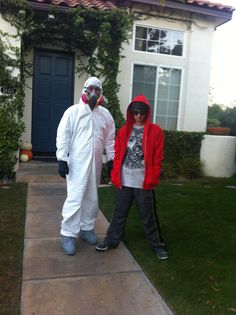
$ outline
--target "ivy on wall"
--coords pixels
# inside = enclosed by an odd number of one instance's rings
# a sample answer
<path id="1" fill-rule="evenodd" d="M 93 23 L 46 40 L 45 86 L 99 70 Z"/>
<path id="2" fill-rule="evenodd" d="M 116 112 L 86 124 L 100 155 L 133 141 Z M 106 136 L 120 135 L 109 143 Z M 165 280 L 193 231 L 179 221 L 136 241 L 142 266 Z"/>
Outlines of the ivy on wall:
<path id="1" fill-rule="evenodd" d="M 79 76 L 84 73 L 102 78 L 104 94 L 109 101 L 107 106 L 114 118 L 117 129 L 123 124 L 124 120 L 117 95 L 119 88 L 117 78 L 120 59 L 122 58 L 122 43 L 128 40 L 133 22 L 133 16 L 125 11 L 120 9 L 107 11 L 79 7 L 63 10 L 59 7 L 53 6 L 49 6 L 49 12 L 43 11 L 33 11 L 29 6 L 27 0 L 2 0 L 0 10 L 3 18 L 16 28 L 17 36 L 0 31 L 0 86 L 14 87 L 17 91 L 15 95 L 11 97 L 7 96 L 0 96 L 0 177 L 9 176 L 12 172 L 16 160 L 15 153 L 18 147 L 20 137 L 24 129 L 22 120 L 24 105 L 24 79 L 26 75 L 30 73 L 30 69 L 24 61 L 24 53 L 31 47 L 39 47 L 49 43 L 55 47 L 62 47 L 68 51 L 73 51 L 77 50 L 80 52 L 77 70 Z M 21 48 L 12 46 L 10 39 L 15 36 L 22 39 Z M 16 77 L 14 75 L 15 68 L 19 70 L 20 76 Z M 54 16 L 53 20 L 48 18 L 48 13 Z"/>

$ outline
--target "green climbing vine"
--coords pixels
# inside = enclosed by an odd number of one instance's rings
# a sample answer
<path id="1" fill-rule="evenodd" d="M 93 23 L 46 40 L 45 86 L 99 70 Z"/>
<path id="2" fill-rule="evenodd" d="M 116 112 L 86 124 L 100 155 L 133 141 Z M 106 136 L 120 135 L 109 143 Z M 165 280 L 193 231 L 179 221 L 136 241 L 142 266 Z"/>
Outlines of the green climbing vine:
<path id="1" fill-rule="evenodd" d="M 103 87 L 104 93 L 109 101 L 107 107 L 111 112 L 115 120 L 118 129 L 124 121 L 117 95 L 119 88 L 117 78 L 120 60 L 122 57 L 122 43 L 128 40 L 133 22 L 133 16 L 125 10 L 119 9 L 103 11 L 101 10 L 80 7 L 63 10 L 58 6 L 50 6 L 48 12 L 33 10 L 26 0 L 2 0 L 0 6 L 0 12 L 3 18 L 18 30 L 16 36 L 0 31 L 0 86 L 14 87 L 17 93 L 13 96 L 0 95 L 0 178 L 11 175 L 16 159 L 15 155 L 24 127 L 22 120 L 24 105 L 24 92 L 25 76 L 31 72 L 24 60 L 24 56 L 28 49 L 32 47 L 39 47 L 49 43 L 57 47 L 63 45 L 64 49 L 68 51 L 78 50 L 80 53 L 78 57 L 78 66 L 76 70 L 79 76 L 85 73 L 103 78 Z M 17 39 L 21 38 L 21 46 L 20 48 L 11 44 L 11 36 Z M 53 19 L 48 19 L 48 13 L 52 15 Z M 17 68 L 19 75 L 14 75 Z"/>

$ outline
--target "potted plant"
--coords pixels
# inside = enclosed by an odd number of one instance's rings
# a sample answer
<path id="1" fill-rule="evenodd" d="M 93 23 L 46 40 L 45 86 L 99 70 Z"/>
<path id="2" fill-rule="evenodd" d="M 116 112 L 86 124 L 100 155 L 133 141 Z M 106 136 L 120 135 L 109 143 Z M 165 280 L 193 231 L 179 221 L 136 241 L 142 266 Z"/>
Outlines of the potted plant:
<path id="1" fill-rule="evenodd" d="M 207 131 L 209 134 L 216 135 L 229 135 L 231 131 L 231 128 L 227 127 L 224 127 L 220 126 L 221 124 L 219 120 L 215 118 L 208 118 L 207 125 Z"/>

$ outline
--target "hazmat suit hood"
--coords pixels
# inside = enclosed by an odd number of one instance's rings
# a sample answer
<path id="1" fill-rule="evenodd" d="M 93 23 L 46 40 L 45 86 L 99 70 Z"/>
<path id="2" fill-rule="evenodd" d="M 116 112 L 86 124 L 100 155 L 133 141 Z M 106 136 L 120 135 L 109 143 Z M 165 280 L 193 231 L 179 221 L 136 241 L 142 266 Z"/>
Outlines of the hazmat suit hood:
<path id="1" fill-rule="evenodd" d="M 91 77 L 89 78 L 85 81 L 84 86 L 82 90 L 82 94 L 83 94 L 88 90 L 86 89 L 90 86 L 95 86 L 100 88 L 102 94 L 102 84 L 100 80 L 96 77 Z"/>
<path id="2" fill-rule="evenodd" d="M 97 105 L 102 105 L 106 103 L 107 102 L 105 97 L 103 96 L 102 89 L 102 84 L 100 80 L 96 77 L 89 77 L 91 78 L 87 79 L 82 90 L 82 100 L 85 104 L 89 104 L 89 105 L 92 111 Z M 97 87 L 100 89 L 100 93 L 95 93 L 93 90 L 93 93 L 89 92 L 89 86 Z"/>

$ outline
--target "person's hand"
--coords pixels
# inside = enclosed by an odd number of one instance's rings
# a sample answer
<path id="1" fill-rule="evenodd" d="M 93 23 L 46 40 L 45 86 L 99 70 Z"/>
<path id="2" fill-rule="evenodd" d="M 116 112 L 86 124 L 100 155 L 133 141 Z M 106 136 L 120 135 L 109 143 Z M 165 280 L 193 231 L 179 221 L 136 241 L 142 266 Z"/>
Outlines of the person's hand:
<path id="1" fill-rule="evenodd" d="M 69 173 L 69 169 L 68 165 L 66 161 L 59 161 L 58 168 L 58 172 L 62 178 L 66 178 L 66 175 L 70 174 Z"/>
<path id="2" fill-rule="evenodd" d="M 107 162 L 107 171 L 108 177 L 111 177 L 111 173 L 113 166 L 113 160 L 111 160 Z"/>

